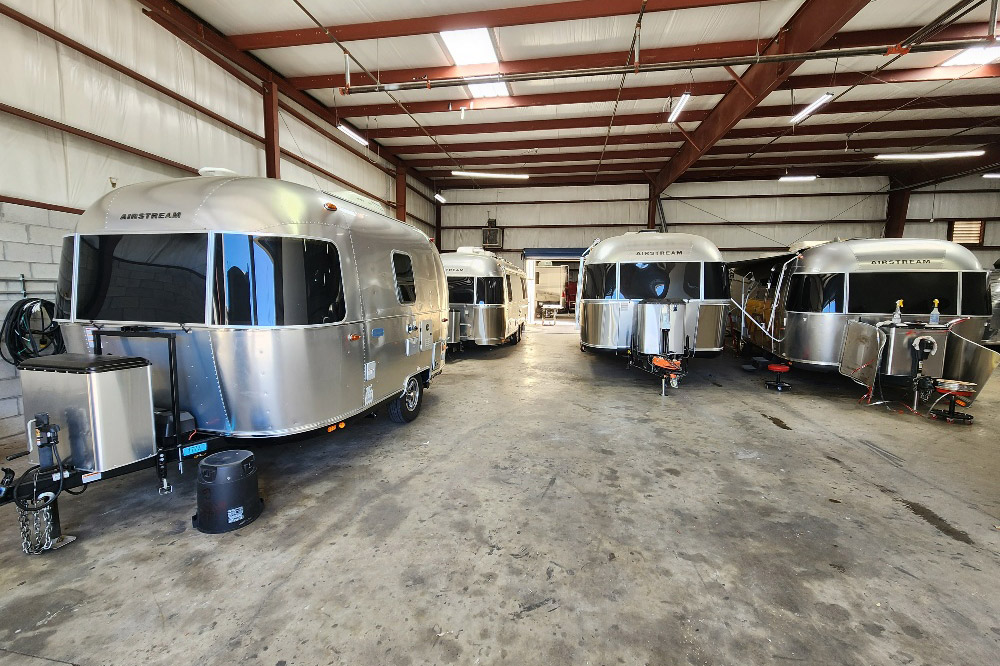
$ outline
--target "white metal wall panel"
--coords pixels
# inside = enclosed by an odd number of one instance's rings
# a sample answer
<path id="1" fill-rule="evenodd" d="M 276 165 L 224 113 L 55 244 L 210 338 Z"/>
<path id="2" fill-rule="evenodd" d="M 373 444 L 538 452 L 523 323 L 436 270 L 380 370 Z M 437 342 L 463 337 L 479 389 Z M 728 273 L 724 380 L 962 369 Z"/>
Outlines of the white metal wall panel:
<path id="1" fill-rule="evenodd" d="M 2 102 L 196 168 L 203 166 L 227 167 L 243 175 L 263 175 L 263 148 L 258 142 L 5 17 L 0 20 L 0 54 L 5 70 L 0 96 Z M 139 4 L 130 0 L 10 0 L 12 7 L 260 135 L 263 131 L 261 96 L 143 15 Z M 109 178 L 115 178 L 120 185 L 149 179 L 182 175 L 181 171 L 86 140 L 76 138 L 0 113 L 0 143 L 4 148 L 0 169 L 0 194 L 84 208 L 110 188 Z M 292 129 L 291 135 L 282 123 L 282 145 L 382 198 L 388 198 L 390 178 L 380 170 L 307 128 L 286 113 L 283 118 Z M 315 187 L 315 177 L 297 166 L 283 171 L 284 178 Z M 293 137 L 304 150 L 296 149 Z"/>

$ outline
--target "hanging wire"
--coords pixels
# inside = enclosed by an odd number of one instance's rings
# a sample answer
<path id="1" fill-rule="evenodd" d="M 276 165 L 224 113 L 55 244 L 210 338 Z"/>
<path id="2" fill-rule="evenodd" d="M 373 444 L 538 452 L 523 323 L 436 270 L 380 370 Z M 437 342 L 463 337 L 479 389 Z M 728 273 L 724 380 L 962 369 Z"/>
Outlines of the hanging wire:
<path id="1" fill-rule="evenodd" d="M 298 0 L 291 0 L 324 34 L 330 41 L 336 45 L 359 66 L 364 74 L 370 79 L 379 82 L 379 77 L 371 73 L 358 58 L 354 56 L 346 46 L 338 39 Z M 382 90 L 435 145 L 458 169 L 462 169 L 462 165 L 457 160 L 414 116 L 401 101 L 388 90 Z M 477 187 L 481 187 L 474 177 L 471 182 Z"/>
<path id="2" fill-rule="evenodd" d="M 622 74 L 618 87 L 611 117 L 606 131 L 594 177 L 593 183 L 597 181 L 603 162 L 619 105 L 623 88 L 628 72 Z M 625 64 L 627 66 L 634 55 L 637 55 L 636 46 L 639 35 L 639 31 L 646 6 L 648 0 L 642 0 L 637 19 L 636 25 L 628 51 Z M 633 64 L 638 65 L 638 60 Z"/>

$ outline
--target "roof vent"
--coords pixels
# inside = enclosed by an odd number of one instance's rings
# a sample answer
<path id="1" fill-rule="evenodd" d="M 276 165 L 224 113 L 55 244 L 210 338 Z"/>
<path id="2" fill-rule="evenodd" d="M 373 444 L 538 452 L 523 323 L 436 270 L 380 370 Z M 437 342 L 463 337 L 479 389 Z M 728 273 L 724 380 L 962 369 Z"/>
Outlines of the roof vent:
<path id="1" fill-rule="evenodd" d="M 218 167 L 202 167 L 198 169 L 198 173 L 200 176 L 211 177 L 238 177 L 239 174 L 229 169 Z"/>

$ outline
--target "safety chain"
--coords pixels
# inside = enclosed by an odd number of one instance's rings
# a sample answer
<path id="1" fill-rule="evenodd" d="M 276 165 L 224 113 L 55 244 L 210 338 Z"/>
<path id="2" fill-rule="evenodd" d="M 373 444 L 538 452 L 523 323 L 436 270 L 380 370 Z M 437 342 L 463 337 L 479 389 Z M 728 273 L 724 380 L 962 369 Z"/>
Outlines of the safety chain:
<path id="1" fill-rule="evenodd" d="M 18 507 L 22 541 L 22 549 L 25 554 L 36 555 L 52 547 L 52 518 L 50 506 L 37 511 L 26 511 Z M 28 514 L 33 514 L 33 521 Z"/>

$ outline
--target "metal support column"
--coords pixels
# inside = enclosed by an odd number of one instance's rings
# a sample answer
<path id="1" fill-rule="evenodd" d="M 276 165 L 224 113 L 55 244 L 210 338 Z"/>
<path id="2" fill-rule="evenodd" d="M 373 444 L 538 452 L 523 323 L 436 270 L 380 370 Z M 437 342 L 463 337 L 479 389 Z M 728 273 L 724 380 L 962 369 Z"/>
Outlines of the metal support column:
<path id="1" fill-rule="evenodd" d="M 395 181 L 395 211 L 396 219 L 405 222 L 406 218 L 406 168 L 401 165 L 397 166 Z"/>
<path id="2" fill-rule="evenodd" d="M 901 189 L 891 189 L 888 194 L 887 215 L 884 233 L 884 237 L 889 238 L 902 238 L 906 221 L 911 190 L 899 188 Z"/>
<path id="3" fill-rule="evenodd" d="M 280 178 L 279 118 L 278 97 L 278 90 L 277 83 L 273 81 L 263 81 L 264 126 L 265 170 L 268 178 Z"/>

